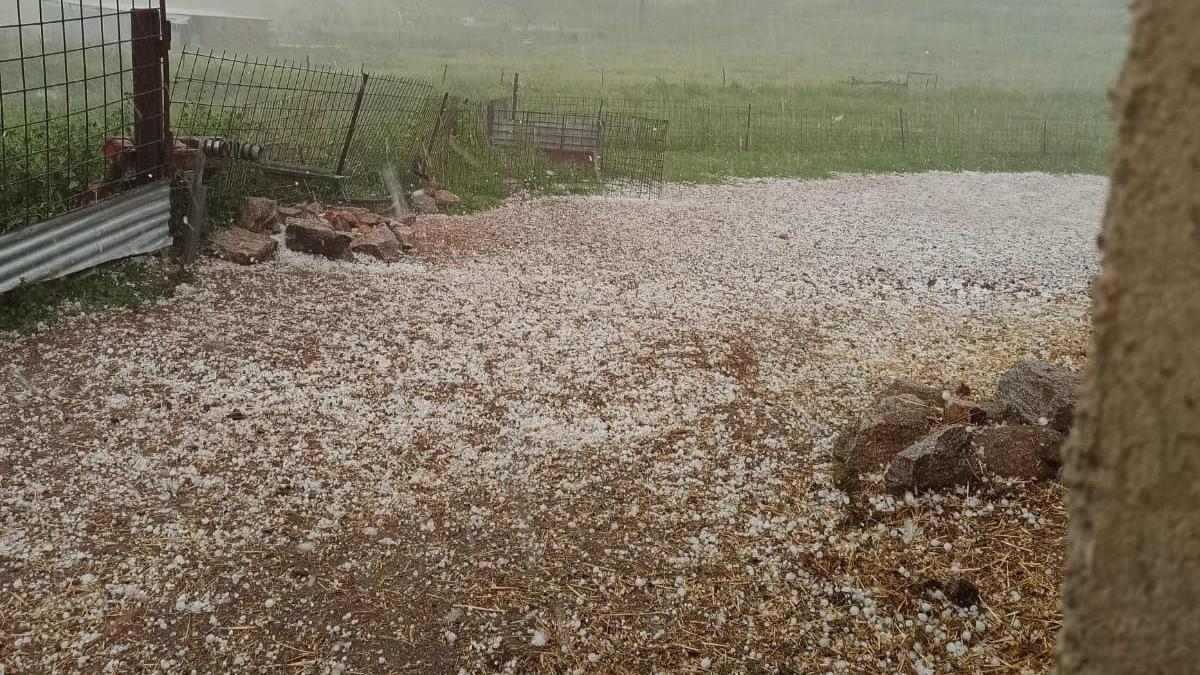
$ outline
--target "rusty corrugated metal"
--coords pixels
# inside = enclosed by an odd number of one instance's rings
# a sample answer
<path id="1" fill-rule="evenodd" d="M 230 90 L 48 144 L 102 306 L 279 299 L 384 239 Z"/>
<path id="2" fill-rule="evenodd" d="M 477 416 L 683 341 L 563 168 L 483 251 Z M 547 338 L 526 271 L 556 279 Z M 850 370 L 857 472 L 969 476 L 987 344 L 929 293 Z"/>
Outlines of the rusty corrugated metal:
<path id="1" fill-rule="evenodd" d="M 25 285 L 59 277 L 117 259 L 161 250 L 172 243 L 168 225 L 170 216 L 170 189 L 168 184 L 161 182 L 127 192 L 86 208 L 0 237 L 0 293 Z"/>

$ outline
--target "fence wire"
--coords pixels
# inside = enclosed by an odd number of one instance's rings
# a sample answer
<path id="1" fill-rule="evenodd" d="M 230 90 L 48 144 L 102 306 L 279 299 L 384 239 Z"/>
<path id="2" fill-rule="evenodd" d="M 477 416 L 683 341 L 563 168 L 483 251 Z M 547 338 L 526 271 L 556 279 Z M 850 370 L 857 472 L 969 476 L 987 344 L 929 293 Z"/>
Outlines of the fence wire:
<path id="1" fill-rule="evenodd" d="M 808 166 L 856 157 L 893 161 L 905 167 L 926 165 L 943 169 L 1029 170 L 1048 165 L 1102 171 L 1111 146 L 1113 123 L 1104 116 L 1063 117 L 1015 114 L 984 110 L 965 112 L 933 109 L 919 102 L 891 107 L 857 105 L 816 107 L 785 100 L 768 106 L 760 103 L 732 106 L 677 99 L 630 100 L 619 97 L 567 96 L 526 88 L 519 93 L 519 107 L 556 113 L 591 114 L 609 111 L 667 120 L 671 130 L 665 146 L 669 162 L 685 164 L 695 157 L 726 157 L 730 163 L 742 166 L 755 157 L 783 174 Z M 735 153 L 747 153 L 744 160 Z"/>
<path id="2" fill-rule="evenodd" d="M 380 174 L 387 165 L 406 170 L 421 139 L 426 135 L 424 113 L 433 94 L 432 86 L 421 81 L 292 61 L 213 52 L 184 51 L 176 56 L 172 92 L 176 137 L 221 137 L 233 144 L 262 147 L 262 162 L 234 161 L 218 189 L 218 195 L 248 192 L 304 197 L 331 194 L 353 198 L 380 197 L 387 191 Z"/>
<path id="3" fill-rule="evenodd" d="M 166 134 L 135 144 L 133 78 L 145 73 L 135 73 L 133 52 L 144 45 L 134 43 L 132 20 L 136 10 L 158 10 L 158 20 L 143 40 L 161 41 L 166 24 L 160 0 L 107 0 L 94 6 L 62 0 L 15 0 L 15 23 L 0 23 L 0 234 L 80 208 L 165 173 L 165 156 L 158 153 Z M 131 161 L 138 154 L 156 154 L 151 163 Z M 164 97 L 161 85 L 142 94 Z M 165 129 L 165 120 L 141 119 Z"/>

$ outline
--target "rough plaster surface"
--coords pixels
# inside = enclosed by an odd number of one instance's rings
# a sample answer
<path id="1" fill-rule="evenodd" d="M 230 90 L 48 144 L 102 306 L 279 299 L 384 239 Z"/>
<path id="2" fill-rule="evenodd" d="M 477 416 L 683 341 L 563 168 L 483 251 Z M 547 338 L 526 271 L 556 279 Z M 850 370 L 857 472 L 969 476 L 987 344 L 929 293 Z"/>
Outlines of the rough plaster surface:
<path id="1" fill-rule="evenodd" d="M 1134 4 L 1134 32 L 1130 55 L 1112 97 L 1120 124 L 1118 146 L 1112 162 L 1112 190 L 1102 241 L 1106 264 L 1097 295 L 1093 353 L 1076 431 L 1069 453 L 1068 479 L 1071 484 L 1071 525 L 1060 673 L 1195 673 L 1200 655 L 1200 3 L 1193 0 L 1143 0 Z"/>

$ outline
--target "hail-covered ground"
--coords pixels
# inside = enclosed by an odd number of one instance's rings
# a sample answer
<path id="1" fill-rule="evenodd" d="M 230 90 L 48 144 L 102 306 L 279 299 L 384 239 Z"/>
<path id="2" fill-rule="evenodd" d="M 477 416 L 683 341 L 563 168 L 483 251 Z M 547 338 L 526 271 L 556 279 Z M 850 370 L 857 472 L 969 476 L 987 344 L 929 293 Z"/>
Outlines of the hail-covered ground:
<path id="1" fill-rule="evenodd" d="M 893 498 L 872 483 L 853 497 L 838 490 L 828 453 L 833 435 L 892 377 L 989 390 L 1002 370 L 1025 355 L 1082 367 L 1089 335 L 1089 284 L 1098 266 L 1095 243 L 1106 186 L 1103 178 L 1036 175 L 925 174 L 672 188 L 664 199 L 568 198 L 513 202 L 494 212 L 420 222 L 420 255 L 394 266 L 333 263 L 283 251 L 277 262 L 248 269 L 212 260 L 199 265 L 197 283 L 157 306 L 65 321 L 33 336 L 0 336 L 0 672 L 556 673 L 891 673 L 1038 672 L 1049 668 L 1056 631 L 1065 521 L 1062 484 L 993 484 L 980 491 Z M 982 598 L 973 608 L 952 604 L 927 583 L 960 577 L 976 583 Z"/>

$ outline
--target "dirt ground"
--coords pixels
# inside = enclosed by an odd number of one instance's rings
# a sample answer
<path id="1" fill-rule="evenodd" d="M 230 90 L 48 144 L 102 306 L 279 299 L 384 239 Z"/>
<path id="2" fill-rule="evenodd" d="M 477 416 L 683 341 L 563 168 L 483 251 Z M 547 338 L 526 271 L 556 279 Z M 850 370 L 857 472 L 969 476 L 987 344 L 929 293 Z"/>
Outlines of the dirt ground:
<path id="1" fill-rule="evenodd" d="M 1103 178 L 1036 175 L 924 174 L 674 188 L 664 199 L 572 198 L 514 202 L 492 213 L 421 221 L 419 255 L 398 266 L 334 263 L 284 251 L 277 262 L 248 269 L 210 260 L 198 268 L 198 282 L 155 307 L 70 319 L 33 336 L 0 336 L 0 672 L 562 673 L 931 673 L 1047 671 L 1058 627 L 1065 519 L 1062 484 L 991 484 L 979 492 L 887 497 L 873 477 L 865 494 L 838 491 L 828 453 L 833 435 L 885 383 L 900 376 L 988 391 L 1006 366 L 1028 355 L 1079 369 L 1087 349 L 1095 241 L 1106 188 Z M 975 581 L 982 597 L 973 608 L 953 605 L 927 582 L 958 576 Z"/>

